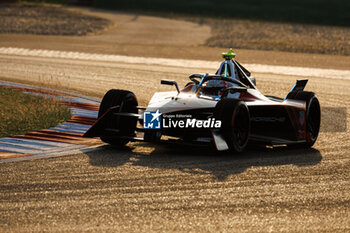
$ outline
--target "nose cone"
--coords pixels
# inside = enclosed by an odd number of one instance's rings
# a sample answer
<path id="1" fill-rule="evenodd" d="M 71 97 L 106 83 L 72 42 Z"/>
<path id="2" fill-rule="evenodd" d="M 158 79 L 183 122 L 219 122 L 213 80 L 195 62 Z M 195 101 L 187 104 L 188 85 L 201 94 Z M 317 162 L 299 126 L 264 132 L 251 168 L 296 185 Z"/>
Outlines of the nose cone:
<path id="1" fill-rule="evenodd" d="M 211 100 L 199 98 L 194 94 L 181 93 L 178 95 L 176 95 L 176 92 L 167 92 L 170 94 L 165 95 L 165 93 L 156 93 L 152 98 L 148 106 L 146 111 L 155 111 L 159 110 L 162 114 L 167 113 L 181 111 L 196 109 L 214 108 L 217 102 L 215 100 Z"/>

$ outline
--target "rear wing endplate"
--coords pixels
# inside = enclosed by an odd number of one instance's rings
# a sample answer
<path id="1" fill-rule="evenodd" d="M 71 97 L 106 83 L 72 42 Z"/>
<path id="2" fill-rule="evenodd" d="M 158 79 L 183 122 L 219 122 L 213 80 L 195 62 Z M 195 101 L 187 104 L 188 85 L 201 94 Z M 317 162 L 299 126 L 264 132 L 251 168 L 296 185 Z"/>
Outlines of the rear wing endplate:
<path id="1" fill-rule="evenodd" d="M 297 80 L 295 84 L 284 99 L 284 100 L 288 99 L 291 95 L 291 94 L 296 92 L 303 91 L 308 81 L 308 79 L 299 79 L 301 80 Z"/>

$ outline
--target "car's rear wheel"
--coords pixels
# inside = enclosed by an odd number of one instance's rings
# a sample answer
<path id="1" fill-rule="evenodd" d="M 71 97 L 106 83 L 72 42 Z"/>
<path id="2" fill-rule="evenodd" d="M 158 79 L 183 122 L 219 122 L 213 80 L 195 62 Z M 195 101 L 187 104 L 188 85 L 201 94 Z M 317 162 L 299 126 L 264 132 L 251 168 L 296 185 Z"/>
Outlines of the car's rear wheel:
<path id="1" fill-rule="evenodd" d="M 250 131 L 250 117 L 249 110 L 245 102 L 235 99 L 221 99 L 217 104 L 215 108 L 214 113 L 215 118 L 222 121 L 221 132 L 225 139 L 230 149 L 235 152 L 242 152 L 246 147 L 248 143 Z"/>
<path id="2" fill-rule="evenodd" d="M 313 146 L 317 139 L 319 133 L 321 118 L 321 114 L 320 105 L 317 96 L 312 92 L 301 91 L 301 92 L 296 93 L 291 99 L 302 100 L 306 102 L 306 142 L 300 144 L 299 146 L 305 147 L 308 148 L 312 146 Z"/>
<path id="3" fill-rule="evenodd" d="M 134 136 L 137 122 L 136 118 L 121 116 L 115 116 L 113 115 L 106 124 L 105 128 L 112 130 L 110 134 L 105 136 L 100 137 L 102 141 L 113 145 L 122 146 L 130 141 L 127 139 L 121 138 L 121 136 Z M 115 106 L 119 106 L 118 112 L 131 113 L 139 113 L 137 108 L 138 104 L 136 97 L 132 92 L 124 90 L 110 89 L 104 96 L 100 105 L 98 117 L 100 117 L 110 108 Z M 114 133 L 113 130 L 119 131 Z"/>

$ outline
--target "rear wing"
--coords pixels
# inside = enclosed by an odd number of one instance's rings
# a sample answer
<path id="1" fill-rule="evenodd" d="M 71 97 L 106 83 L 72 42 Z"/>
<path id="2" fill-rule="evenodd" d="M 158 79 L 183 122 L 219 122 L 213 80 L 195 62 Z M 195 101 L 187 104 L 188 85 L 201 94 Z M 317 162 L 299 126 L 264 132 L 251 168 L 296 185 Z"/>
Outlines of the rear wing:
<path id="1" fill-rule="evenodd" d="M 285 100 L 290 98 L 297 92 L 303 91 L 308 81 L 308 79 L 300 79 L 302 80 L 297 80 L 293 87 L 292 88 L 284 99 Z"/>

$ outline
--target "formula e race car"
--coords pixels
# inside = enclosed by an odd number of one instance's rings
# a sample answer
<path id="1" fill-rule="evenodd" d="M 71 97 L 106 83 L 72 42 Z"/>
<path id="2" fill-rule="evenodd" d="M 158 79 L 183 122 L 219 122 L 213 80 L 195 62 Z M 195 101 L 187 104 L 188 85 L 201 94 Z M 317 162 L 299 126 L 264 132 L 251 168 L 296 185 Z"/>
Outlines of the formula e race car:
<path id="1" fill-rule="evenodd" d="M 215 74 L 193 74 L 189 76 L 190 81 L 181 91 L 176 82 L 171 80 L 161 80 L 161 84 L 176 86 L 176 91 L 155 93 L 151 99 L 147 107 L 138 106 L 138 102 L 135 95 L 131 91 L 113 89 L 108 91 L 103 98 L 100 107 L 97 121 L 84 135 L 84 137 L 100 137 L 102 141 L 115 145 L 124 145 L 130 141 L 169 142 L 199 144 L 211 144 L 219 151 L 229 149 L 236 152 L 242 152 L 246 147 L 248 142 L 272 146 L 277 145 L 295 145 L 303 147 L 311 147 L 316 141 L 320 126 L 320 106 L 316 95 L 312 92 L 303 91 L 308 79 L 298 80 L 285 98 L 264 95 L 257 89 L 255 78 L 251 76 L 250 72 L 234 59 L 235 55 L 232 50 L 223 54 L 224 60 Z"/>

